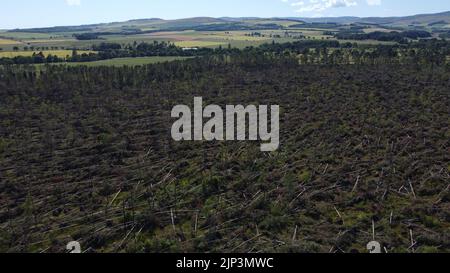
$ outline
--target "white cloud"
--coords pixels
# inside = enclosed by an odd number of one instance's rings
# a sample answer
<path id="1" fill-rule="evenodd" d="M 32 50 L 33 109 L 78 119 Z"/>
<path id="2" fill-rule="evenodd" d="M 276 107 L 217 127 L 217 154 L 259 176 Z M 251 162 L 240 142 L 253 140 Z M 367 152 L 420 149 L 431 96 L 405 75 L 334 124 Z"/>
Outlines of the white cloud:
<path id="1" fill-rule="evenodd" d="M 377 6 L 381 5 L 381 2 L 383 1 L 379 0 L 367 0 L 367 4 L 370 6 Z"/>
<path id="2" fill-rule="evenodd" d="M 296 8 L 296 12 L 302 13 L 307 12 L 312 12 L 319 13 L 332 8 L 336 8 L 349 7 L 358 5 L 356 1 L 357 0 L 312 0 L 306 1 L 298 1 L 290 4 L 294 7 Z M 367 0 L 373 2 L 380 1 L 382 0 Z"/>
<path id="3" fill-rule="evenodd" d="M 81 0 L 65 0 L 66 4 L 69 6 L 80 6 L 81 4 Z"/>

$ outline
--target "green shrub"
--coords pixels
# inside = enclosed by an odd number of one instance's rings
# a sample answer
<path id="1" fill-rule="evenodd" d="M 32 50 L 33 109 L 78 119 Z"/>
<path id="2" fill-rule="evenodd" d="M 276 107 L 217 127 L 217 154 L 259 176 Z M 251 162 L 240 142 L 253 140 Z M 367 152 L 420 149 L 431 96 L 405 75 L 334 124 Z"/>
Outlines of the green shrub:
<path id="1" fill-rule="evenodd" d="M 299 181 L 303 183 L 309 182 L 311 180 L 312 176 L 311 172 L 307 170 L 306 170 L 302 172 L 298 175 L 298 177 Z"/>

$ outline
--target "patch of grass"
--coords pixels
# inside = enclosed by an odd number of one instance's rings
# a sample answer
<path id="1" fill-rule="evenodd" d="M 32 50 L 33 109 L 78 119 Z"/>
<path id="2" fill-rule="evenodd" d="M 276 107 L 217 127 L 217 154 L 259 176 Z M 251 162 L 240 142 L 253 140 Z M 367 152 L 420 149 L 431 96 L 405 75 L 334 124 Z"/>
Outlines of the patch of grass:
<path id="1" fill-rule="evenodd" d="M 63 65 L 78 66 L 87 66 L 91 67 L 102 66 L 135 66 L 167 62 L 178 60 L 183 60 L 191 58 L 189 57 L 184 57 L 171 56 L 167 57 L 150 57 L 128 58 L 120 58 L 91 62 L 67 63 Z M 53 65 L 59 65 L 57 63 Z"/>
<path id="2" fill-rule="evenodd" d="M 20 39 L 51 39 L 49 38 L 60 36 L 60 35 L 49 34 L 43 33 L 35 33 L 15 32 L 4 32 L 6 33 L 1 33 L 1 36 L 5 38 Z"/>
<path id="3" fill-rule="evenodd" d="M 47 33 L 40 33 L 22 32 L 4 32 L 6 33 L 1 33 L 1 36 L 5 38 L 16 39 L 48 39 L 58 37 L 60 37 L 64 35 L 60 35 L 52 33 L 53 34 Z"/>
<path id="4" fill-rule="evenodd" d="M 298 177 L 299 181 L 305 183 L 309 181 L 312 177 L 311 172 L 307 170 L 306 170 L 302 172 L 298 175 Z"/>
<path id="5" fill-rule="evenodd" d="M 178 41 L 180 42 L 175 42 L 175 45 L 181 47 L 213 47 L 227 44 L 226 42 L 210 41 Z"/>
<path id="6" fill-rule="evenodd" d="M 440 226 L 440 220 L 434 217 L 426 215 L 425 214 L 422 218 L 422 222 L 424 223 L 426 227 L 431 228 L 435 228 Z"/>
<path id="7" fill-rule="evenodd" d="M 438 253 L 442 252 L 438 249 L 440 248 L 429 246 L 424 246 L 426 247 L 422 247 L 419 249 L 419 253 L 425 253 L 427 254 Z"/>
<path id="8" fill-rule="evenodd" d="M 58 43 L 73 42 L 77 40 L 67 39 L 33 39 L 29 40 L 25 40 L 22 42 L 29 44 L 48 44 Z"/>

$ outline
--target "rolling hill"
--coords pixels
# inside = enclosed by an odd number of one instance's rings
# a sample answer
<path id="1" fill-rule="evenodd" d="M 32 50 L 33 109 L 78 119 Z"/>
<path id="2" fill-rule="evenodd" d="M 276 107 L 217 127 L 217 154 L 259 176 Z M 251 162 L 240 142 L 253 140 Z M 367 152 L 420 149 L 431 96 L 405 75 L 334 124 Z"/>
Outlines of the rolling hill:
<path id="1" fill-rule="evenodd" d="M 173 31 L 192 30 L 208 30 L 212 28 L 216 28 L 220 30 L 242 30 L 272 28 L 285 28 L 294 25 L 306 23 L 323 23 L 352 24 L 356 23 L 373 24 L 385 26 L 402 27 L 431 26 L 438 26 L 444 28 L 450 28 L 450 11 L 433 14 L 425 14 L 402 17 L 369 17 L 365 18 L 355 17 L 334 17 L 312 18 L 287 17 L 285 18 L 268 18 L 246 17 L 240 18 L 224 17 L 220 18 L 204 17 L 189 18 L 172 20 L 166 20 L 158 18 L 141 19 L 101 24 L 97 24 L 77 26 L 59 26 L 46 28 L 20 29 L 10 30 L 16 32 L 49 33 L 80 32 L 131 32 Z"/>
<path id="2" fill-rule="evenodd" d="M 368 18 L 363 18 L 359 21 L 364 22 L 386 25 L 427 25 L 432 24 L 438 22 L 445 22 L 446 24 L 450 24 L 450 11 L 441 13 L 433 14 L 425 14 L 403 17 L 392 17 L 378 18 L 374 17 Z"/>

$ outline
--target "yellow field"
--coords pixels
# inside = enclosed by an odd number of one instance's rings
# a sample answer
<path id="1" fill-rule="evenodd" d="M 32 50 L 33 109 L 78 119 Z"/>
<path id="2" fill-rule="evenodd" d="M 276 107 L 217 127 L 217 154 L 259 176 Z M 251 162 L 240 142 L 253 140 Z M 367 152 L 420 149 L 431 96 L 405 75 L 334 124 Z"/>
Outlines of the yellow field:
<path id="1" fill-rule="evenodd" d="M 4 39 L 0 38 L 0 45 L 17 45 L 21 44 L 20 42 L 13 40 L 8 39 Z"/>
<path id="2" fill-rule="evenodd" d="M 17 51 L 15 52 L 0 52 L 0 58 L 2 57 L 9 58 L 13 58 L 19 56 L 32 56 L 34 52 L 35 53 L 37 54 L 42 51 Z M 43 51 L 41 52 L 46 56 L 51 55 L 55 55 L 61 58 L 64 58 L 72 55 L 72 51 L 70 50 L 50 50 L 48 51 Z M 78 54 L 89 53 L 96 53 L 93 51 L 78 51 L 77 50 Z"/>

